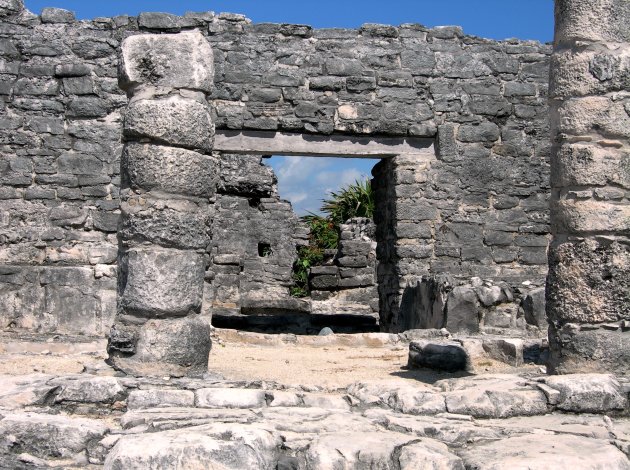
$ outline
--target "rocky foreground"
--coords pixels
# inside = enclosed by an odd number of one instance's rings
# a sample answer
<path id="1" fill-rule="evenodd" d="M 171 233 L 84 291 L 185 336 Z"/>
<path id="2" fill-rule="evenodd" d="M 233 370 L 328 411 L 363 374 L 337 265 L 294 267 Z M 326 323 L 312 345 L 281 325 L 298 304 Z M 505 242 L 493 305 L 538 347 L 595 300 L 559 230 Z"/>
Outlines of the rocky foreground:
<path id="1" fill-rule="evenodd" d="M 630 469 L 630 426 L 628 398 L 630 387 L 625 379 L 603 374 L 548 376 L 538 373 L 538 368 L 514 369 L 514 373 L 442 375 L 439 379 L 387 379 L 363 381 L 344 387 L 290 386 L 273 382 L 227 380 L 210 373 L 203 378 L 140 378 L 116 375 L 112 369 L 92 365 L 79 374 L 0 375 L 0 469 L 82 468 L 133 469 L 398 469 Z"/>

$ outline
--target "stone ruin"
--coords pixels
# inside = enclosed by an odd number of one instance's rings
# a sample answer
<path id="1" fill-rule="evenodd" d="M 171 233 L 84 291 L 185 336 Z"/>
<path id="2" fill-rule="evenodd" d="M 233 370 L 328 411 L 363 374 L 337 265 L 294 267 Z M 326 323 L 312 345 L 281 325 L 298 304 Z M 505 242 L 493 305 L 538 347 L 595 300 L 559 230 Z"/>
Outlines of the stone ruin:
<path id="1" fill-rule="evenodd" d="M 340 331 L 379 331 L 401 336 L 410 331 L 440 332 L 538 339 L 536 358 L 555 374 L 607 372 L 624 376 L 630 364 L 630 167 L 629 28 L 630 8 L 625 0 L 557 0 L 555 47 L 531 41 L 494 41 L 465 35 L 459 27 L 363 25 L 360 29 L 313 29 L 305 25 L 256 24 L 239 14 L 190 13 L 183 16 L 155 13 L 77 21 L 71 12 L 48 7 L 38 16 L 25 10 L 20 0 L 0 0 L 0 209 L 0 327 L 7 333 L 68 335 L 75 338 L 108 337 L 109 364 L 130 375 L 126 382 L 104 381 L 109 405 L 147 385 L 130 376 L 201 376 L 207 369 L 213 326 L 307 333 L 329 325 Z M 275 174 L 263 161 L 268 155 L 326 155 L 381 159 L 372 172 L 376 204 L 374 221 L 354 219 L 342 226 L 340 249 L 324 265 L 310 270 L 310 298 L 290 297 L 296 248 L 308 242 L 308 231 L 277 192 Z M 599 412 L 627 410 L 627 385 L 609 376 L 601 383 L 585 377 L 576 390 L 560 378 L 510 384 L 511 396 L 489 391 L 492 413 L 456 406 L 448 393 L 486 385 L 444 383 L 431 411 L 405 403 L 407 390 L 390 391 L 386 403 L 397 412 L 416 414 L 457 413 L 485 418 L 538 415 L 552 410 Z M 166 405 L 219 408 L 202 384 L 190 379 L 179 391 L 137 393 L 129 410 Z M 225 392 L 246 408 L 273 406 L 276 399 L 309 406 L 307 397 L 231 388 Z M 130 456 L 149 443 L 143 435 L 110 453 L 107 468 L 147 468 Z M 326 401 L 332 409 L 371 405 L 385 392 L 356 386 L 343 403 Z M 326 468 L 298 463 L 324 457 L 298 455 L 259 463 L 261 468 Z M 78 402 L 64 390 L 102 389 L 100 382 L 63 382 L 55 403 Z M 580 388 L 599 390 L 603 403 L 580 409 Z M 435 346 L 412 342 L 410 364 L 435 354 Z M 483 345 L 513 359 L 515 343 L 498 338 Z M 454 468 L 463 468 L 439 445 L 430 450 Z M 620 463 L 609 468 L 629 468 L 623 454 L 600 455 Z M 447 344 L 439 354 L 457 359 L 457 344 Z M 99 448 L 88 451 L 101 464 L 107 452 Z M 84 439 L 105 436 L 101 429 L 89 429 Z M 51 384 L 31 383 L 40 392 Z M 401 445 L 393 436 L 386 446 Z M 483 462 L 481 454 L 466 462 Z M 578 446 L 567 437 L 566 448 Z"/>

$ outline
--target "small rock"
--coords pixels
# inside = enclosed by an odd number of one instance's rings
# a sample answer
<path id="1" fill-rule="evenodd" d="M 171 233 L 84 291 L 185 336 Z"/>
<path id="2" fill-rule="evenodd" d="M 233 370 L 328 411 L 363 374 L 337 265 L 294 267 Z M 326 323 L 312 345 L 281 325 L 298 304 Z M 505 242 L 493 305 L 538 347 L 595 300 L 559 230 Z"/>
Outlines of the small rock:
<path id="1" fill-rule="evenodd" d="M 326 336 L 333 335 L 334 333 L 334 332 L 331 328 L 327 327 L 324 327 L 318 334 L 318 336 Z"/>

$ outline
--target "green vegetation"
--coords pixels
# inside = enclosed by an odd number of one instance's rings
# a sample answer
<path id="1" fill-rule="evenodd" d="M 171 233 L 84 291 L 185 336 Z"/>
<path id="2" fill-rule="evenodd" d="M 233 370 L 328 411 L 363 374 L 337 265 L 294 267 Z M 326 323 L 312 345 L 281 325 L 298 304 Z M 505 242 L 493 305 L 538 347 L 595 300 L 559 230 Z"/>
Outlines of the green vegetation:
<path id="1" fill-rule="evenodd" d="M 309 245 L 298 248 L 298 259 L 293 266 L 293 277 L 296 285 L 291 289 L 291 295 L 297 297 L 305 297 L 309 295 L 308 284 L 308 273 L 310 268 L 321 264 L 324 260 L 324 253 L 326 249 L 337 249 L 339 240 L 339 226 L 350 218 L 359 217 L 373 218 L 374 208 L 374 199 L 370 181 L 367 177 L 364 181 L 358 181 L 336 192 L 332 192 L 330 198 L 324 200 L 320 209 L 326 216 L 310 214 L 301 218 L 310 228 Z"/>

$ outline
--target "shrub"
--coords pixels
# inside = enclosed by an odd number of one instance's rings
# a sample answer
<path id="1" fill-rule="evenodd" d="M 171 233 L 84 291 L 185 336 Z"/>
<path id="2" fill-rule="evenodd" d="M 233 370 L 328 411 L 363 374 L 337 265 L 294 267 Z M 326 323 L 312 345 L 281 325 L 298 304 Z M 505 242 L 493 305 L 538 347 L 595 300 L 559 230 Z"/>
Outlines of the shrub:
<path id="1" fill-rule="evenodd" d="M 297 297 L 305 297 L 309 295 L 308 282 L 308 276 L 310 268 L 321 264 L 324 259 L 324 249 L 337 249 L 339 240 L 339 225 L 351 218 L 358 217 L 373 218 L 374 200 L 370 182 L 367 178 L 363 181 L 358 181 L 336 192 L 331 192 L 330 198 L 324 200 L 320 210 L 328 216 L 310 214 L 301 218 L 309 227 L 310 231 L 309 238 L 309 245 L 298 248 L 298 258 L 293 267 L 293 278 L 295 282 L 295 286 L 291 288 L 291 295 Z"/>

